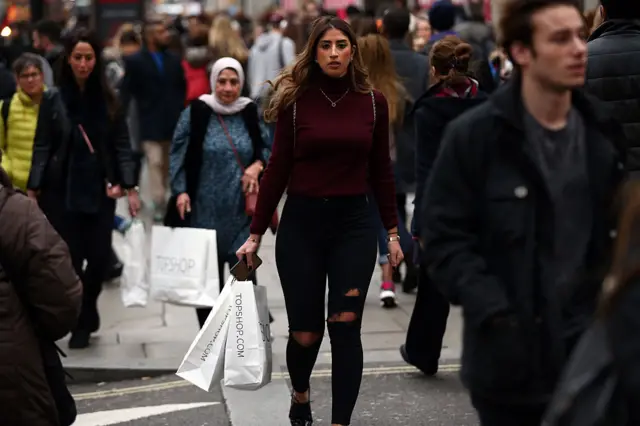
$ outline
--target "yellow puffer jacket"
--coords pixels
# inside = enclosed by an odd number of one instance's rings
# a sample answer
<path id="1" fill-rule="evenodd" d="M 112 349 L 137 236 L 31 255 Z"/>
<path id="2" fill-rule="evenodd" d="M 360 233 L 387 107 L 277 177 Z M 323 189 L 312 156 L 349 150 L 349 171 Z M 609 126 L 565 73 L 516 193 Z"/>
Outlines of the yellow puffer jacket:
<path id="1" fill-rule="evenodd" d="M 26 191 L 31 166 L 34 138 L 36 130 L 39 111 L 39 104 L 35 103 L 19 88 L 17 92 L 12 98 L 7 122 L 7 130 L 5 139 L 5 124 L 0 117 L 0 148 L 2 152 L 2 167 L 6 170 L 15 186 Z"/>

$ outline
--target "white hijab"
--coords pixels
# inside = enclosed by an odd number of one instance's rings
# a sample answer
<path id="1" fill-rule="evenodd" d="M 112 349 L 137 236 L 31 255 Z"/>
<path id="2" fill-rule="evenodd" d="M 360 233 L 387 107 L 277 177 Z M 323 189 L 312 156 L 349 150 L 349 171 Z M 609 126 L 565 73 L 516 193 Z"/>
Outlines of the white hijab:
<path id="1" fill-rule="evenodd" d="M 237 72 L 241 90 L 244 86 L 245 77 L 243 69 L 240 63 L 235 59 L 228 57 L 217 60 L 213 65 L 210 76 L 210 84 L 213 92 L 210 94 L 200 96 L 199 99 L 211 107 L 214 112 L 223 115 L 230 115 L 235 114 L 243 110 L 246 106 L 252 102 L 251 98 L 239 96 L 232 104 L 224 104 L 220 102 L 216 96 L 215 91 L 217 80 L 221 72 L 226 69 L 231 69 Z"/>

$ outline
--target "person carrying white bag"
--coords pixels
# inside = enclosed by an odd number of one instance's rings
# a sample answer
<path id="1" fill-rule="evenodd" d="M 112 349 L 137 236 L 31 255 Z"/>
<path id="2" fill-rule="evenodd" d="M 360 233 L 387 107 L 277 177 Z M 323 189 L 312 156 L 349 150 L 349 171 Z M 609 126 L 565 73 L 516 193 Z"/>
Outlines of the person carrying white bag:
<path id="1" fill-rule="evenodd" d="M 260 286 L 254 286 L 250 281 L 234 282 L 232 289 L 232 313 L 229 325 L 229 332 L 227 337 L 224 370 L 224 386 L 247 390 L 256 390 L 271 382 L 272 366 L 272 356 L 271 337 L 266 287 Z"/>
<path id="2" fill-rule="evenodd" d="M 122 301 L 125 307 L 146 307 L 149 293 L 149 277 L 145 228 L 141 220 L 135 218 L 130 227 L 124 235 L 125 243 L 123 247 L 123 258 L 125 262 L 122 275 L 120 288 Z"/>
<path id="3" fill-rule="evenodd" d="M 269 157 L 270 145 L 261 129 L 257 106 L 251 99 L 240 96 L 244 80 L 242 65 L 233 58 L 221 58 L 213 65 L 210 75 L 212 93 L 204 95 L 192 102 L 183 112 L 177 124 L 172 141 L 169 161 L 171 188 L 171 198 L 167 206 L 165 225 L 173 227 L 185 227 L 217 230 L 218 265 L 222 276 L 226 263 L 230 267 L 237 262 L 235 253 L 249 235 L 249 228 L 252 206 L 259 188 L 259 179 Z M 196 310 L 200 326 L 204 324 L 210 311 L 206 306 Z M 224 284 L 224 277 L 219 281 Z"/>

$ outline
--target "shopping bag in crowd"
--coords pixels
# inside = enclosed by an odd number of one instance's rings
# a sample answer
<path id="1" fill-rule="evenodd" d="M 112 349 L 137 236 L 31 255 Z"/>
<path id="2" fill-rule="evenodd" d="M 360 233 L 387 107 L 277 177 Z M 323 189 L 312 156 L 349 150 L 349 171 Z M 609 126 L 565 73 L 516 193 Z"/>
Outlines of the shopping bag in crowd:
<path id="1" fill-rule="evenodd" d="M 176 374 L 186 380 L 206 391 L 210 391 L 222 379 L 224 367 L 225 345 L 233 308 L 233 285 L 234 278 L 230 277 L 215 303 L 206 321 L 189 348 Z"/>
<path id="2" fill-rule="evenodd" d="M 151 259 L 151 272 L 150 276 L 151 294 L 155 300 L 173 304 L 198 307 L 212 307 L 219 293 L 219 278 L 216 234 L 215 230 L 210 230 L 194 228 L 173 228 L 161 226 L 154 226 L 152 232 Z"/>
<path id="3" fill-rule="evenodd" d="M 234 283 L 232 290 L 232 313 L 229 325 L 229 333 L 227 337 L 224 370 L 224 385 L 233 388 L 248 390 L 256 390 L 271 382 L 272 366 L 272 353 L 269 314 L 266 287 L 255 286 L 249 281 Z"/>
<path id="4" fill-rule="evenodd" d="M 124 266 L 122 274 L 120 287 L 122 300 L 125 307 L 144 307 L 147 305 L 149 290 L 149 277 L 145 229 L 141 220 L 134 219 L 129 229 L 125 235 L 125 243 L 123 249 L 123 256 Z"/>

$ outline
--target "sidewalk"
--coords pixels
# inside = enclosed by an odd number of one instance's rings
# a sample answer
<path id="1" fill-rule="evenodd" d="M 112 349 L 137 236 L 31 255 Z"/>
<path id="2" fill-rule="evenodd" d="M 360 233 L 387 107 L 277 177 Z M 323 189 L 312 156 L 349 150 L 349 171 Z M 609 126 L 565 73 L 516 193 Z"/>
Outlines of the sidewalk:
<path id="1" fill-rule="evenodd" d="M 151 301 L 146 308 L 124 308 L 120 299 L 120 291 L 117 284 L 107 284 L 100 298 L 101 330 L 93 336 L 89 349 L 68 351 L 66 338 L 60 341 L 60 346 L 69 356 L 63 360 L 64 365 L 78 381 L 109 381 L 175 372 L 198 330 L 195 309 L 163 304 Z M 399 306 L 394 309 L 382 309 L 378 303 L 379 272 L 376 268 L 371 284 L 365 308 L 362 336 L 365 353 L 365 364 L 376 365 L 403 364 L 398 348 L 404 341 L 416 295 L 408 295 L 398 291 Z M 270 309 L 275 319 L 271 329 L 276 338 L 273 344 L 274 358 L 274 372 L 284 368 L 284 357 L 288 332 L 284 301 L 275 266 L 274 247 L 275 237 L 269 233 L 264 238 L 260 253 L 264 261 L 258 272 L 259 284 L 267 288 Z M 459 310 L 453 309 L 450 317 L 442 355 L 443 362 L 456 362 L 460 355 L 461 316 Z M 328 336 L 323 341 L 317 367 L 321 369 L 330 365 L 331 357 Z M 122 244 L 122 237 L 117 234 L 113 239 L 117 251 Z"/>

